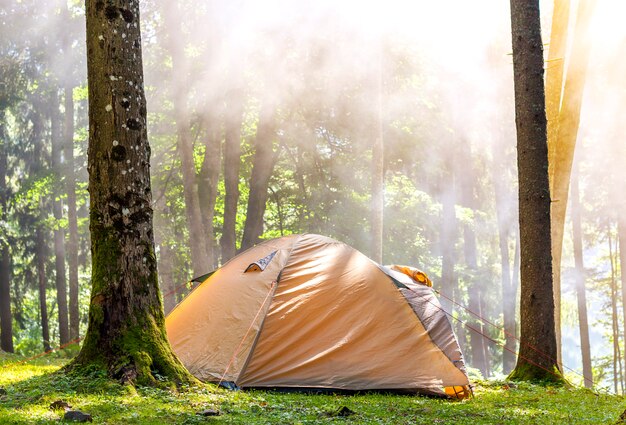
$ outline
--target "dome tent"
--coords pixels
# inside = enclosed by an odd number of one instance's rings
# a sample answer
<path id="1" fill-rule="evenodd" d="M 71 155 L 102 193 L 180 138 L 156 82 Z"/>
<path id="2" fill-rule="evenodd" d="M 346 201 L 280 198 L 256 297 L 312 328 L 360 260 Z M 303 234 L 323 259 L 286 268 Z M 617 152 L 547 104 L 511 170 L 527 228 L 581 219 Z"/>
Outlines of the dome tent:
<path id="1" fill-rule="evenodd" d="M 190 372 L 203 381 L 230 383 L 243 388 L 250 387 L 357 390 L 401 390 L 443 395 L 466 394 L 468 379 L 462 355 L 451 326 L 432 289 L 415 281 L 405 274 L 377 264 L 358 251 L 345 244 L 323 236 L 307 234 L 288 236 L 264 242 L 236 256 L 207 278 L 168 315 L 165 325 L 172 348 Z"/>

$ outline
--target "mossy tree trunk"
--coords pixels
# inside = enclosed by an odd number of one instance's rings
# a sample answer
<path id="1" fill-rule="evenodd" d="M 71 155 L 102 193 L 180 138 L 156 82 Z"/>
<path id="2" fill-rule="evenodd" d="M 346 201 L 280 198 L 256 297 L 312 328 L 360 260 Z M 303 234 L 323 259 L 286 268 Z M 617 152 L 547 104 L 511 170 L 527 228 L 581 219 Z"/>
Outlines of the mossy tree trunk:
<path id="1" fill-rule="evenodd" d="M 92 263 L 92 286 L 88 329 L 81 352 L 68 368 L 80 370 L 81 366 L 94 365 L 107 370 L 110 376 L 125 382 L 141 384 L 155 384 L 155 373 L 179 384 L 195 381 L 173 353 L 166 337 L 162 304 L 159 292 L 153 234 L 149 164 L 150 156 L 146 125 L 146 105 L 144 93 L 139 16 L 139 0 L 86 0 L 89 98 L 89 139 L 88 158 Z"/>
<path id="2" fill-rule="evenodd" d="M 516 367 L 510 375 L 510 379 L 561 381 L 561 376 L 557 362 L 557 347 L 555 329 L 555 314 L 552 279 L 552 265 L 550 227 L 550 201 L 544 84 L 544 69 L 539 7 L 539 0 L 511 0 L 511 16 L 517 140 L 519 190 L 519 218 L 521 253 L 521 304 L 520 308 L 521 322 L 521 344 Z"/>

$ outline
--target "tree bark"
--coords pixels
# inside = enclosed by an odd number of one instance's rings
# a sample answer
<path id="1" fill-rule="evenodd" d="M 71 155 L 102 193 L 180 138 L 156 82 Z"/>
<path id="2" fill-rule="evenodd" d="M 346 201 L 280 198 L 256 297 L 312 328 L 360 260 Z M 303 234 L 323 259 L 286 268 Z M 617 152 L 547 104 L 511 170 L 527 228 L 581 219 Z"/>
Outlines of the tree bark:
<path id="1" fill-rule="evenodd" d="M 550 231 L 550 201 L 543 67 L 543 51 L 538 0 L 511 0 L 511 17 L 517 138 L 519 193 L 519 216 L 521 251 L 521 346 L 516 367 L 510 375 L 510 379 L 562 381 L 557 361 L 557 352 L 554 300 L 552 280 L 552 263 Z"/>
<path id="2" fill-rule="evenodd" d="M 172 352 L 165 331 L 163 310 L 159 290 L 154 245 L 152 199 L 150 181 L 150 148 L 147 136 L 146 105 L 144 92 L 138 0 L 115 0 L 105 3 L 95 0 L 86 0 L 89 100 L 89 139 L 88 158 L 92 263 L 92 286 L 88 329 L 81 352 L 68 368 L 82 370 L 81 366 L 90 365 L 107 370 L 108 375 L 123 382 L 154 385 L 159 383 L 152 374 L 156 373 L 176 383 L 187 383 L 195 381 Z"/>
<path id="3" fill-rule="evenodd" d="M 241 129 L 243 117 L 243 95 L 238 91 L 234 91 L 227 96 L 227 104 L 233 106 L 226 109 L 230 111 L 225 118 L 224 168 L 224 184 L 225 188 L 224 215 L 222 234 L 220 241 L 221 249 L 221 258 L 222 264 L 236 255 L 236 231 L 237 209 L 239 198 L 239 176 L 241 156 Z"/>
<path id="4" fill-rule="evenodd" d="M 6 238 L 6 234 L 0 237 L 0 350 L 11 353 L 14 351 L 13 342 L 13 336 L 11 304 L 11 293 L 10 289 L 11 281 L 11 258 L 9 241 Z M 8 142 L 5 125 L 5 114 L 4 110 L 0 110 L 0 221 L 7 221 L 7 203 L 8 199 L 7 174 L 7 156 Z"/>
<path id="5" fill-rule="evenodd" d="M 61 159 L 63 146 L 61 126 L 61 117 L 59 111 L 59 97 L 55 88 L 52 91 L 50 107 L 51 135 L 51 167 L 57 181 L 53 194 L 52 208 L 54 217 L 56 222 L 54 230 L 55 280 L 57 296 L 59 333 L 60 344 L 64 345 L 70 341 L 68 317 L 67 286 L 66 279 L 65 256 L 65 230 L 59 225 L 63 217 L 63 207 L 60 199 L 61 195 L 61 177 L 63 173 Z"/>
<path id="6" fill-rule="evenodd" d="M 263 233 L 263 219 L 267 201 L 269 180 L 273 171 L 275 160 L 273 145 L 276 135 L 276 123 L 273 109 L 266 106 L 261 109 L 254 146 L 255 146 L 255 152 L 249 187 L 250 188 L 244 232 L 241 244 L 241 251 L 245 250 L 253 246 L 260 241 L 260 237 Z"/>
<path id="7" fill-rule="evenodd" d="M 64 151 L 65 165 L 64 169 L 65 175 L 65 181 L 67 196 L 68 220 L 68 228 L 67 253 L 69 281 L 69 334 L 70 340 L 76 340 L 79 336 L 80 319 L 79 304 L 78 256 L 78 235 L 77 212 L 76 189 L 76 178 L 74 166 L 74 112 L 73 87 L 69 84 L 64 87 L 64 104 L 65 108 L 64 123 Z"/>
<path id="8" fill-rule="evenodd" d="M 573 232 L 573 246 L 576 276 L 576 288 L 578 309 L 579 329 L 581 344 L 581 350 L 584 382 L 584 386 L 588 388 L 593 388 L 593 379 L 591 359 L 587 308 L 586 297 L 585 273 L 583 257 L 582 229 L 581 222 L 581 211 L 579 189 L 579 181 L 578 166 L 575 162 L 572 175 L 571 190 L 571 212 Z"/>

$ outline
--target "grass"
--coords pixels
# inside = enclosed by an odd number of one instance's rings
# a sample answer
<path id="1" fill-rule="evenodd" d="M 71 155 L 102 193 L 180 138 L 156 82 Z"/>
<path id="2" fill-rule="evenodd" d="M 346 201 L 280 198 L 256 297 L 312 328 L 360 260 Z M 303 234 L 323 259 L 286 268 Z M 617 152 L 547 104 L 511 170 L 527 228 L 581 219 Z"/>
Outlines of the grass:
<path id="1" fill-rule="evenodd" d="M 50 410 L 50 404 L 59 399 L 92 416 L 95 424 L 386 424 L 615 424 L 626 407 L 626 402 L 622 396 L 599 395 L 583 389 L 546 387 L 523 383 L 510 386 L 502 382 L 484 382 L 475 386 L 475 398 L 459 402 L 424 397 L 381 394 L 345 395 L 311 395 L 295 393 L 287 394 L 268 391 L 228 391 L 209 385 L 199 388 L 189 388 L 174 392 L 152 388 L 136 388 L 120 385 L 95 372 L 89 378 L 76 379 L 55 372 L 68 360 L 47 357 L 19 364 L 19 358 L 12 356 L 0 357 L 0 386 L 7 393 L 0 396 L 0 424 L 35 424 L 62 423 L 63 410 Z M 205 409 L 217 409 L 222 415 L 215 417 L 203 417 L 196 413 Z M 337 416 L 338 410 L 344 406 L 356 413 L 350 416 Z"/>

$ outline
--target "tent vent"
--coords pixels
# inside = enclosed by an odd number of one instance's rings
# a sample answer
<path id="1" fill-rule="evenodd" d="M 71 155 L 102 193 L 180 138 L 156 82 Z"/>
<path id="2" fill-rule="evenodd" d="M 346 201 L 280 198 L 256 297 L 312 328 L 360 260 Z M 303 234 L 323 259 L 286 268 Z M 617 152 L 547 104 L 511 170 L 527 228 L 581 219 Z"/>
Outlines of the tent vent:
<path id="1" fill-rule="evenodd" d="M 252 263 L 245 269 L 244 273 L 247 272 L 254 272 L 263 271 L 271 261 L 277 252 L 278 251 L 273 251 L 273 252 L 266 256 Z"/>

